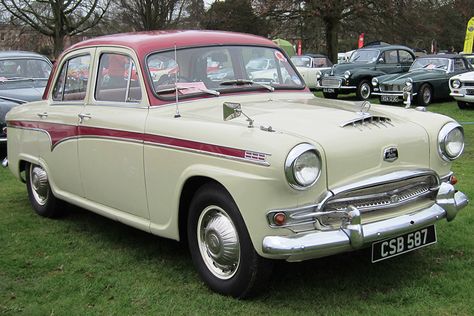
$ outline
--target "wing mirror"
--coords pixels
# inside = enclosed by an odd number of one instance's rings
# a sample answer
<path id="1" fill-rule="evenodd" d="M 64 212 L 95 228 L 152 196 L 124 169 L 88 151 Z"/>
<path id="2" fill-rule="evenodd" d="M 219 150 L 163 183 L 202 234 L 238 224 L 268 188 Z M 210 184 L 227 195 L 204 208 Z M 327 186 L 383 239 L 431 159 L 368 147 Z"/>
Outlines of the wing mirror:
<path id="1" fill-rule="evenodd" d="M 241 103 L 225 102 L 223 104 L 223 117 L 224 121 L 228 121 L 244 115 L 249 123 L 248 127 L 250 128 L 254 127 L 253 123 L 254 121 L 244 113 L 243 112 L 241 108 Z"/>
<path id="2" fill-rule="evenodd" d="M 378 61 L 378 63 L 382 64 L 386 63 L 385 62 L 383 58 L 379 58 Z"/>

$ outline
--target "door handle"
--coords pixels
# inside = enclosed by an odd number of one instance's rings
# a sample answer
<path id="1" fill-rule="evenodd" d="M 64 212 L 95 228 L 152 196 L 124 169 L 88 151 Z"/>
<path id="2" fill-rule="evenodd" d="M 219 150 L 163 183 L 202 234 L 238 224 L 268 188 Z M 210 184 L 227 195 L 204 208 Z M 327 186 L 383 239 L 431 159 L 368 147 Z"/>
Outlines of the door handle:
<path id="1" fill-rule="evenodd" d="M 88 113 L 81 113 L 79 114 L 78 115 L 79 119 L 79 123 L 83 123 L 84 119 L 90 119 L 92 116 Z"/>
<path id="2" fill-rule="evenodd" d="M 41 118 L 45 118 L 48 117 L 48 113 L 46 112 L 42 112 L 44 113 L 37 113 L 37 116 Z"/>

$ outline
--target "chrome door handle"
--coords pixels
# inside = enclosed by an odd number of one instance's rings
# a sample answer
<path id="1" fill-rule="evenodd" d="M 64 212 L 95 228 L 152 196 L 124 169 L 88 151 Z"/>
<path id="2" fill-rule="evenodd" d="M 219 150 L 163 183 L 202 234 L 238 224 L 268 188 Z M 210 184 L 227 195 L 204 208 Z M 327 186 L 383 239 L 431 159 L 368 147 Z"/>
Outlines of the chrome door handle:
<path id="1" fill-rule="evenodd" d="M 85 118 L 90 119 L 92 116 L 88 113 L 82 113 L 78 114 L 79 119 L 79 123 L 83 123 L 83 122 Z"/>
<path id="2" fill-rule="evenodd" d="M 48 117 L 48 113 L 46 112 L 42 112 L 44 113 L 37 113 L 37 116 L 41 118 L 45 118 Z"/>

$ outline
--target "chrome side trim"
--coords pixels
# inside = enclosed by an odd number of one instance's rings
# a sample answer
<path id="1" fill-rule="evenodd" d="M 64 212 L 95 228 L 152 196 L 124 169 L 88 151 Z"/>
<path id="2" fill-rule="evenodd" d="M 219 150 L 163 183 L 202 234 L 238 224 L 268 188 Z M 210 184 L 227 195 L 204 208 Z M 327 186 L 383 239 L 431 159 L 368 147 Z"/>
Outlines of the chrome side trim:
<path id="1" fill-rule="evenodd" d="M 7 142 L 7 138 L 0 138 L 0 143 L 6 142 L 5 143 Z"/>

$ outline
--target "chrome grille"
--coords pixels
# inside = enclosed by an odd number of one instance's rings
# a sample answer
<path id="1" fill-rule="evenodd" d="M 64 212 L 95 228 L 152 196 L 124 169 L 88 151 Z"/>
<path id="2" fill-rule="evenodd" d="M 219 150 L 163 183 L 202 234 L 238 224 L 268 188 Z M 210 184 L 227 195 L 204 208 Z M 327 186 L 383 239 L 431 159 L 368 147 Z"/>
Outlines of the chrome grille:
<path id="1" fill-rule="evenodd" d="M 383 84 L 381 85 L 380 86 L 380 90 L 383 92 L 399 92 L 403 91 L 403 86 L 401 85 L 397 85 Z"/>
<path id="2" fill-rule="evenodd" d="M 341 80 L 340 79 L 330 78 L 323 78 L 321 81 L 321 86 L 326 87 L 334 87 L 339 88 L 341 84 Z"/>
<path id="3" fill-rule="evenodd" d="M 409 179 L 388 183 L 379 184 L 374 186 L 356 189 L 348 192 L 344 192 L 336 195 L 328 201 L 324 208 L 325 211 L 332 211 L 336 210 L 341 211 L 346 210 L 350 204 L 359 209 L 361 213 L 365 213 L 383 209 L 395 208 L 409 203 L 415 201 L 426 200 L 430 200 L 434 201 L 436 196 L 438 185 L 438 180 L 436 176 L 432 175 L 424 175 Z"/>
<path id="4" fill-rule="evenodd" d="M 462 82 L 462 85 L 467 86 L 474 86 L 474 82 Z"/>

